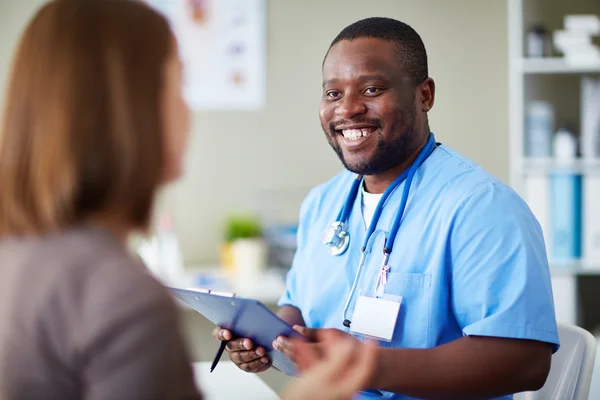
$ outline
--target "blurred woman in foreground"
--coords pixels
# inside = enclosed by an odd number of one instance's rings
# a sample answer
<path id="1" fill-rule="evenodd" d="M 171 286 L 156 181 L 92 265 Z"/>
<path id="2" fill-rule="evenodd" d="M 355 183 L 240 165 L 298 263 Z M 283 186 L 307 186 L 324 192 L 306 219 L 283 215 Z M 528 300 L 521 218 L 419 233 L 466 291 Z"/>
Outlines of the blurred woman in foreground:
<path id="1" fill-rule="evenodd" d="M 200 399 L 182 337 L 176 306 L 166 291 L 125 248 L 130 233 L 148 231 L 155 197 L 160 187 L 180 177 L 189 128 L 188 110 L 181 95 L 182 69 L 175 42 L 166 20 L 141 2 L 122 0 L 58 0 L 45 4 L 25 29 L 14 60 L 0 135 L 0 399 L 74 399 Z M 296 399 L 320 396 L 314 389 L 328 386 L 331 399 L 346 398 L 361 387 L 372 368 L 372 349 L 337 343 L 338 354 L 325 354 L 325 359 L 313 360 L 304 377 L 289 387 L 285 399 Z"/>

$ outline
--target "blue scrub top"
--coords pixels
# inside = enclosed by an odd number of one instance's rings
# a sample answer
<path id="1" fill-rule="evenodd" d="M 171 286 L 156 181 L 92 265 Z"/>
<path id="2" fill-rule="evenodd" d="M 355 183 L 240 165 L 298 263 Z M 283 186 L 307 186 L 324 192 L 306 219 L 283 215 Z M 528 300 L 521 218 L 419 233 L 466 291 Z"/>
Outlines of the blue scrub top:
<path id="1" fill-rule="evenodd" d="M 542 232 L 539 224 L 526 204 L 514 191 L 471 161 L 442 144 L 420 166 L 413 179 L 405 212 L 388 264 L 391 268 L 385 292 L 403 297 L 392 342 L 381 345 L 396 348 L 430 348 L 470 335 L 528 339 L 552 343 L 556 352 L 559 345 L 548 262 Z M 362 194 L 357 195 L 346 227 L 351 236 L 349 249 L 342 256 L 332 256 L 321 241 L 324 232 L 333 222 L 346 199 L 355 175 L 345 170 L 329 181 L 312 189 L 301 206 L 298 236 L 298 248 L 287 278 L 286 291 L 279 302 L 279 306 L 290 305 L 299 309 L 307 326 L 314 328 L 336 328 L 344 330 L 342 312 L 354 280 L 366 231 L 361 208 Z M 347 315 L 351 319 L 359 289 L 372 289 L 380 267 L 384 240 L 392 225 L 402 194 L 403 183 L 389 197 L 368 247 L 369 253 Z M 411 398 L 386 392 L 383 398 L 400 400 Z M 356 397 L 362 399 L 370 398 L 365 394 Z"/>

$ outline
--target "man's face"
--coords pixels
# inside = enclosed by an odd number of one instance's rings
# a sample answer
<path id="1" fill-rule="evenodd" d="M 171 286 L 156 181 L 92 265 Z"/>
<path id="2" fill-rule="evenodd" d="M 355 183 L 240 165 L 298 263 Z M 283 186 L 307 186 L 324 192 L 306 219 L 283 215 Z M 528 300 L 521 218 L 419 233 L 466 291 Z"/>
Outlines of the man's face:
<path id="1" fill-rule="evenodd" d="M 420 140 L 419 133 L 415 131 L 416 118 L 415 86 L 401 67 L 396 45 L 383 40 L 370 38 L 362 38 L 353 40 L 342 40 L 333 46 L 326 58 L 323 67 L 323 92 L 320 110 L 320 119 L 322 127 L 330 144 L 348 170 L 361 175 L 374 175 L 388 170 L 407 160 L 418 147 Z"/>

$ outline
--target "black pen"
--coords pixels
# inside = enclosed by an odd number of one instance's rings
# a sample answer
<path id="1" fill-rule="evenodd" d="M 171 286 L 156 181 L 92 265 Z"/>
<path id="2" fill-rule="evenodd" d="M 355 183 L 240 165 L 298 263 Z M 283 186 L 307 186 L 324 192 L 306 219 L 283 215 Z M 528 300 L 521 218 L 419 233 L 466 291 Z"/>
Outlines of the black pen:
<path id="1" fill-rule="evenodd" d="M 213 361 L 210 368 L 210 373 L 212 373 L 220 359 L 225 349 L 228 342 L 229 341 L 220 341 L 220 345 Z"/>

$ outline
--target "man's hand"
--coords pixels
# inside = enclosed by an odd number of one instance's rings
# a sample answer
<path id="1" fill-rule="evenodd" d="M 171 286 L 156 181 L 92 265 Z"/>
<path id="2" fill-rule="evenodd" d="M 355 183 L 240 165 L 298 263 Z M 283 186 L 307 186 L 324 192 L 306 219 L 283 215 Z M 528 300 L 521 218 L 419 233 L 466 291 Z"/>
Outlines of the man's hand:
<path id="1" fill-rule="evenodd" d="M 315 398 L 331 400 L 349 400 L 358 391 L 366 388 L 375 370 L 377 348 L 373 342 L 363 344 L 349 334 L 333 329 L 319 329 L 304 333 L 317 343 L 310 343 L 297 339 L 288 340 L 288 345 L 293 346 L 299 368 L 301 372 L 300 377 L 287 386 L 282 394 L 282 400 L 297 400 Z"/>
<path id="2" fill-rule="evenodd" d="M 218 327 L 213 330 L 213 337 L 220 341 L 228 341 L 226 348 L 230 358 L 241 370 L 248 372 L 263 372 L 271 367 L 271 362 L 267 356 L 264 348 L 259 346 L 255 347 L 253 341 L 247 338 L 233 338 L 233 334 L 228 330 Z"/>
<path id="3" fill-rule="evenodd" d="M 298 340 L 294 340 L 280 336 L 273 343 L 273 347 L 284 354 L 288 358 L 295 363 L 300 371 L 306 370 L 312 367 L 325 357 L 325 347 L 332 343 L 344 340 L 354 344 L 356 347 L 362 343 L 353 336 L 347 333 L 337 329 L 312 329 L 296 325 L 292 328 L 309 339 L 312 343 L 306 343 Z M 299 343 L 303 344 L 301 353 L 299 350 Z"/>

